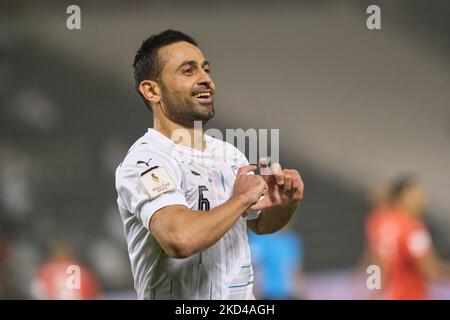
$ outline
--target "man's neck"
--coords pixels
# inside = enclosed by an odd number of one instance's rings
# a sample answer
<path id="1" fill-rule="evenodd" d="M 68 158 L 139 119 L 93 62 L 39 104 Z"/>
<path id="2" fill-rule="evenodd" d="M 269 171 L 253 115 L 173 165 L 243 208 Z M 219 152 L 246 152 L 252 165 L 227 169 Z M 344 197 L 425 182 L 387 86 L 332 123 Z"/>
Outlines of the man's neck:
<path id="1" fill-rule="evenodd" d="M 176 143 L 182 145 L 196 149 L 203 152 L 206 148 L 206 144 L 204 136 L 204 130 L 203 126 L 185 127 L 172 121 L 168 119 L 160 119 L 154 115 L 154 129 L 160 133 L 164 135 Z"/>

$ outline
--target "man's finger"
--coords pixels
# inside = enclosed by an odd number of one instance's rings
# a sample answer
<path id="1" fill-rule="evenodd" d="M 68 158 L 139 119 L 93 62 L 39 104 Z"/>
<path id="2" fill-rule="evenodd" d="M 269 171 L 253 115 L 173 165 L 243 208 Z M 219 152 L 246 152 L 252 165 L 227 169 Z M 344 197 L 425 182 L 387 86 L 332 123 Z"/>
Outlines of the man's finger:
<path id="1" fill-rule="evenodd" d="M 244 174 L 248 174 L 250 172 L 257 169 L 258 168 L 254 165 L 246 165 L 248 166 L 243 166 L 239 168 L 237 172 L 237 176 Z"/>
<path id="2" fill-rule="evenodd" d="M 278 163 L 274 163 L 271 167 L 272 173 L 274 176 L 277 184 L 281 186 L 282 185 L 284 184 L 283 172 L 280 164 Z"/>
<path id="3" fill-rule="evenodd" d="M 291 192 L 292 188 L 293 177 L 291 173 L 289 171 L 285 170 L 284 172 L 283 170 L 284 186 L 284 191 L 288 194 Z"/>
<path id="4" fill-rule="evenodd" d="M 300 176 L 296 175 L 293 176 L 292 184 L 292 188 L 294 192 L 299 189 L 300 189 L 301 185 L 301 181 Z"/>
<path id="5" fill-rule="evenodd" d="M 291 197 L 295 199 L 295 200 L 299 200 L 303 197 L 303 193 L 304 185 L 300 175 L 297 170 L 289 170 L 291 173 L 293 178 L 292 182 Z"/>
<path id="6" fill-rule="evenodd" d="M 271 175 L 272 173 L 268 163 L 269 163 L 267 159 L 268 158 L 260 158 L 259 161 L 259 165 L 260 175 L 264 176 L 267 175 Z"/>

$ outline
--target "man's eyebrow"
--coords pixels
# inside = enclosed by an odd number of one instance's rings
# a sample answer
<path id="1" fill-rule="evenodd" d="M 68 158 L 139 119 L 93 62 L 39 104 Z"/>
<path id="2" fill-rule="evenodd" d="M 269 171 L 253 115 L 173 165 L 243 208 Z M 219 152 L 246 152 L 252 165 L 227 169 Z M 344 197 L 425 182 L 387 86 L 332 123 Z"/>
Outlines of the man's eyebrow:
<path id="1" fill-rule="evenodd" d="M 187 65 L 191 65 L 191 66 L 195 67 L 197 66 L 197 62 L 194 60 L 187 60 L 189 61 L 184 61 L 177 69 L 177 71 L 181 68 Z M 210 64 L 209 62 L 205 60 L 202 64 L 201 67 L 210 66 Z"/>

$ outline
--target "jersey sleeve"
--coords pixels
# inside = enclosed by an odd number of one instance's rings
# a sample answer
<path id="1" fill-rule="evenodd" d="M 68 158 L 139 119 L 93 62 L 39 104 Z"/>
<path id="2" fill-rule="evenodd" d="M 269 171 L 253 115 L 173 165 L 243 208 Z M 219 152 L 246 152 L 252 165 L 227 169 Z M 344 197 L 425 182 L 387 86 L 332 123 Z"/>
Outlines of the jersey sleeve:
<path id="1" fill-rule="evenodd" d="M 182 179 L 181 171 L 175 160 L 166 155 L 141 151 L 127 156 L 121 166 L 116 169 L 116 188 L 118 195 L 118 204 L 136 216 L 142 223 L 145 227 L 149 229 L 151 218 L 155 212 L 164 207 L 171 205 L 183 205 L 188 207 L 184 192 L 181 187 Z M 142 177 L 149 173 L 160 185 L 169 179 L 174 185 L 170 190 L 165 191 L 163 189 L 151 194 L 148 187 Z M 158 168 L 158 177 L 151 172 Z M 164 181 L 158 181 L 162 178 L 161 172 L 164 172 Z"/>
<path id="2" fill-rule="evenodd" d="M 425 227 L 420 223 L 414 223 L 408 230 L 406 236 L 406 248 L 409 255 L 414 258 L 421 258 L 427 255 L 431 251 L 432 245 L 431 237 Z"/>

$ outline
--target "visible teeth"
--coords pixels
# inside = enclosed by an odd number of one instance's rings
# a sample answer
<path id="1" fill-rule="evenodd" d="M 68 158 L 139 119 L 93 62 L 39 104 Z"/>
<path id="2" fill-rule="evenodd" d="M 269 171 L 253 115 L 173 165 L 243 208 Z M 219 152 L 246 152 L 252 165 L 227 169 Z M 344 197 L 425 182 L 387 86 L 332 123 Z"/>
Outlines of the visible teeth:
<path id="1" fill-rule="evenodd" d="M 197 98 L 204 97 L 210 97 L 210 93 L 209 92 L 205 92 L 203 93 L 199 93 L 195 95 L 193 96 Z"/>

